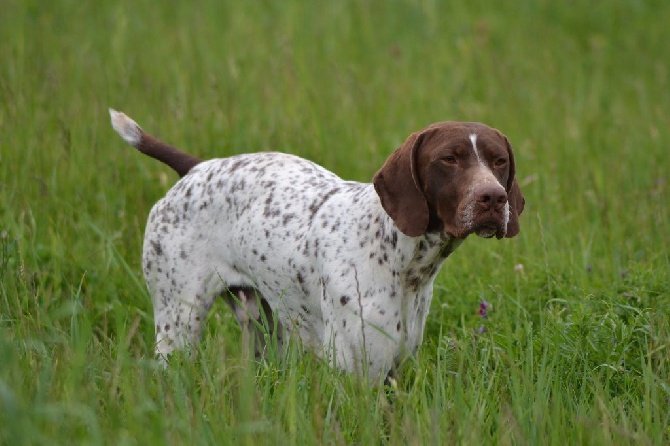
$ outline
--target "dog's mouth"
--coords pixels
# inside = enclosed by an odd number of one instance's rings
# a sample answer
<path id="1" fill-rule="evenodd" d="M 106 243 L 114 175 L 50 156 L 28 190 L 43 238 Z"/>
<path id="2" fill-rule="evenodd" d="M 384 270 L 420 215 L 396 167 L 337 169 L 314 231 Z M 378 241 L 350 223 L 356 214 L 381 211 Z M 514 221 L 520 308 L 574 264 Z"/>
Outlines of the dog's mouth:
<path id="1" fill-rule="evenodd" d="M 459 239 L 465 239 L 468 235 L 473 234 L 483 238 L 491 238 L 495 236 L 498 238 L 503 238 L 506 232 L 506 227 L 500 221 L 488 220 L 481 223 L 469 227 L 465 227 L 458 231 L 444 231 L 448 236 Z"/>
<path id="2" fill-rule="evenodd" d="M 478 218 L 471 224 L 469 228 L 466 227 L 464 232 L 467 234 L 473 234 L 483 238 L 491 238 L 495 236 L 499 239 L 505 236 L 507 228 L 507 223 L 505 220 L 504 216 L 498 213 L 486 213 Z"/>
<path id="3" fill-rule="evenodd" d="M 494 222 L 487 222 L 477 227 L 472 231 L 478 236 L 484 238 L 491 238 L 497 234 L 501 229 L 500 225 Z"/>
<path id="4" fill-rule="evenodd" d="M 492 210 L 474 213 L 471 208 L 466 208 L 460 215 L 455 225 L 445 225 L 444 232 L 447 236 L 458 239 L 464 239 L 473 234 L 479 237 L 486 238 L 491 238 L 495 236 L 499 239 L 505 237 L 507 230 L 508 217 L 506 213 L 506 209 L 499 211 Z"/>

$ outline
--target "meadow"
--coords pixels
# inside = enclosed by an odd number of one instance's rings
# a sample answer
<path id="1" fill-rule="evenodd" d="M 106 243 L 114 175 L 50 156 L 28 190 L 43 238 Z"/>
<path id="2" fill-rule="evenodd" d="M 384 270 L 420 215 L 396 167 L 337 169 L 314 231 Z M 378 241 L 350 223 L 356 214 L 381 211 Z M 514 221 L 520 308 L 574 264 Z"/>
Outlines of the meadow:
<path id="1" fill-rule="evenodd" d="M 670 128 L 670 3 L 658 0 L 615 0 L 594 2 L 425 0 L 177 2 L 3 0 L 0 23 L 0 444 L 364 444 L 597 444 L 670 444 L 670 230 L 668 181 Z M 527 202 L 518 238 L 500 241 L 469 238 L 448 260 L 438 276 L 422 349 L 404 367 L 395 388 L 368 385 L 354 377 L 338 373 L 293 343 L 283 357 L 256 361 L 242 345 L 240 330 L 224 302 L 216 302 L 194 362 L 177 356 L 164 371 L 153 358 L 153 316 L 140 268 L 143 229 L 150 208 L 178 178 L 169 169 L 127 147 L 110 128 L 108 106 L 125 111 L 150 132 L 204 159 L 272 148 L 306 157 L 350 180 L 369 181 L 388 155 L 410 134 L 435 120 L 482 121 L 505 132 L 515 149 L 518 179 Z M 489 304 L 486 319 L 477 313 L 484 300 Z"/>

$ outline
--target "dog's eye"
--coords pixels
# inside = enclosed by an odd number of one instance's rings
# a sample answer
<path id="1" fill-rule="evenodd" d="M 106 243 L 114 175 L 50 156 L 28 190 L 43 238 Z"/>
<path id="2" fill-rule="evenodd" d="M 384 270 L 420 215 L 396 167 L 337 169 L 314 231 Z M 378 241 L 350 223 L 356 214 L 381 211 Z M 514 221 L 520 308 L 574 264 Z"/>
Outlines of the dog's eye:
<path id="1" fill-rule="evenodd" d="M 502 157 L 495 160 L 494 165 L 496 167 L 501 167 L 507 164 L 507 159 Z"/>
<path id="2" fill-rule="evenodd" d="M 457 161 L 455 157 L 451 155 L 445 157 L 441 160 L 443 161 L 447 164 L 453 165 L 457 164 Z"/>

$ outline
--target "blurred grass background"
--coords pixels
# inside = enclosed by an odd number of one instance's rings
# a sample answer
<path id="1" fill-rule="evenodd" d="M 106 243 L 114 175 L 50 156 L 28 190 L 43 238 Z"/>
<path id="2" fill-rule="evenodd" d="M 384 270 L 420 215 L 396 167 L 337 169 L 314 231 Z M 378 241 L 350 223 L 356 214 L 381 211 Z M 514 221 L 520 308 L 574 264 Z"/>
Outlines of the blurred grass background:
<path id="1" fill-rule="evenodd" d="M 670 6 L 661 1 L 519 2 L 452 1 L 222 2 L 99 2 L 3 0 L 0 21 L 0 443 L 248 444 L 428 444 L 479 443 L 522 444 L 661 444 L 670 442 L 670 381 L 668 371 L 670 328 L 668 181 L 670 127 L 669 40 Z M 110 128 L 107 107 L 126 111 L 148 131 L 204 159 L 273 148 L 306 157 L 351 180 L 367 181 L 409 133 L 440 120 L 482 121 L 503 131 L 514 145 L 520 183 L 527 200 L 520 237 L 503 242 L 470 239 L 451 257 L 438 277 L 423 349 L 402 375 L 396 392 L 369 389 L 293 348 L 284 361 L 251 362 L 241 347 L 239 330 L 224 305 L 215 307 L 197 361 L 177 361 L 162 373 L 151 358 L 153 333 L 151 307 L 139 269 L 144 222 L 153 203 L 177 180 L 172 171 L 126 147 Z M 493 305 L 485 321 L 476 314 L 482 299 Z"/>

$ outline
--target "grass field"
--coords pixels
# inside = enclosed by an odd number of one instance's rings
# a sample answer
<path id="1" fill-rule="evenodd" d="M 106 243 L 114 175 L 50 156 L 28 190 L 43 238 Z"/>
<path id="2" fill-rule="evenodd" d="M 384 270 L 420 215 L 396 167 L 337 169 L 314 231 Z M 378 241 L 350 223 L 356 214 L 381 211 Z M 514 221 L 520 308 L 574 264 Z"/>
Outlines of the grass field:
<path id="1" fill-rule="evenodd" d="M 668 182 L 670 127 L 670 2 L 623 0 L 587 2 L 457 0 L 453 1 L 216 2 L 74 1 L 3 0 L 0 23 L 0 444 L 435 444 L 670 444 L 670 231 Z M 166 168 L 126 147 L 110 128 L 107 107 L 125 110 L 151 132 L 203 158 L 269 149 L 286 151 L 312 159 L 347 179 L 366 181 L 409 133 L 439 120 L 481 120 L 504 131 L 515 148 L 519 180 L 527 202 L 518 238 L 501 241 L 469 239 L 448 261 L 438 277 L 423 347 L 402 373 L 396 390 L 367 386 L 328 367 L 293 345 L 281 363 L 275 357 L 257 364 L 241 346 L 239 328 L 223 303 L 216 304 L 195 362 L 176 358 L 164 372 L 152 358 L 153 326 L 151 304 L 141 276 L 140 261 L 144 222 L 152 205 L 178 178 Z M 483 299 L 491 305 L 485 320 L 476 313 Z"/>

